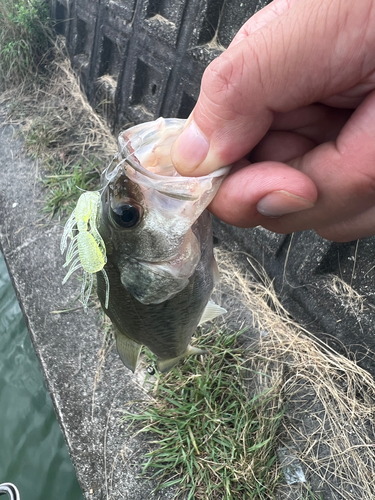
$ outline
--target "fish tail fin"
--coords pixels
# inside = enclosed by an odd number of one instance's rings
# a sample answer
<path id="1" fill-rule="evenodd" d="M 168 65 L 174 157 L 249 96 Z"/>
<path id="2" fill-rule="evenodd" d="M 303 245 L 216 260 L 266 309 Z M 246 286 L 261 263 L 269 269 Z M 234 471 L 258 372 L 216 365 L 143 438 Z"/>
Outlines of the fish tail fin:
<path id="1" fill-rule="evenodd" d="M 115 328 L 116 338 L 116 345 L 119 356 L 124 365 L 134 373 L 142 346 L 141 344 L 135 342 L 127 337 L 116 329 Z"/>
<path id="2" fill-rule="evenodd" d="M 157 365 L 158 369 L 161 373 L 165 373 L 169 371 L 174 366 L 183 358 L 192 355 L 202 355 L 207 354 L 207 351 L 199 348 L 193 347 L 190 345 L 188 345 L 187 349 L 182 355 L 172 358 L 165 359 L 157 358 Z"/>

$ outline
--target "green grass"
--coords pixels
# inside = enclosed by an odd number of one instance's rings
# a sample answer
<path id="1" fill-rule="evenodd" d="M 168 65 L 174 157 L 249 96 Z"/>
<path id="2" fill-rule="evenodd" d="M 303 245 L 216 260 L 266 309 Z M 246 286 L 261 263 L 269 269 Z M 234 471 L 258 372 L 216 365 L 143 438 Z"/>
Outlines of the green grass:
<path id="1" fill-rule="evenodd" d="M 50 31 L 48 27 L 48 14 L 49 12 L 47 0 L 0 0 L 0 88 L 18 85 L 29 75 L 36 72 L 41 62 L 46 56 L 48 50 L 49 44 Z"/>
<path id="2" fill-rule="evenodd" d="M 60 216 L 62 212 L 69 214 L 74 210 L 78 197 L 81 195 L 83 190 L 94 190 L 98 188 L 100 176 L 98 166 L 93 159 L 91 162 L 83 162 L 73 165 L 64 165 L 63 163 L 54 166 L 50 175 L 46 174 L 42 180 L 43 184 L 47 189 L 46 196 L 46 200 L 44 208 L 44 212 L 52 216 L 56 215 Z"/>
<path id="3" fill-rule="evenodd" d="M 50 123 L 41 117 L 39 119 L 35 119 L 31 124 L 25 138 L 25 144 L 27 148 L 35 159 L 44 155 L 47 149 L 51 149 L 57 146 L 62 135 L 60 131 L 56 131 Z"/>
<path id="4" fill-rule="evenodd" d="M 63 38 L 54 36 L 49 23 L 49 9 L 47 0 L 0 0 L 0 90 L 3 91 L 1 104 L 5 104 L 7 111 L 6 120 L 20 127 L 19 134 L 24 138 L 26 151 L 33 157 L 43 160 L 42 182 L 46 189 L 46 201 L 44 212 L 51 215 L 66 216 L 74 209 L 74 205 L 83 190 L 96 190 L 99 185 L 100 171 L 107 166 L 116 149 L 116 142 L 105 125 L 94 113 L 80 89 L 80 83 L 72 69 Z"/>
<path id="5" fill-rule="evenodd" d="M 316 494 L 312 491 L 311 487 L 307 484 L 306 483 L 307 495 L 303 497 L 303 500 L 324 500 L 324 498 L 322 494 Z"/>
<path id="6" fill-rule="evenodd" d="M 276 391 L 270 390 L 265 393 L 249 396 L 247 380 L 252 373 L 245 368 L 244 353 L 237 345 L 238 334 L 214 333 L 200 336 L 198 344 L 208 348 L 210 353 L 200 361 L 193 356 L 166 375 L 157 375 L 156 393 L 152 403 L 147 403 L 138 415 L 125 410 L 123 420 L 129 424 L 127 431 L 129 436 L 145 432 L 155 448 L 145 456 L 147 460 L 143 465 L 143 473 L 158 481 L 158 489 L 173 486 L 177 488 L 176 497 L 182 496 L 188 499 L 228 500 L 233 499 L 270 499 L 280 477 L 276 465 L 275 445 L 277 433 L 283 412 L 278 407 L 279 396 Z"/>
<path id="7" fill-rule="evenodd" d="M 43 158 L 44 162 L 45 173 L 41 180 L 46 190 L 46 200 L 44 208 L 44 212 L 52 216 L 56 215 L 60 216 L 63 211 L 68 214 L 72 212 L 79 196 L 86 190 L 97 190 L 100 182 L 100 163 L 93 158 L 81 157 L 76 151 L 72 152 L 64 145 L 72 141 L 74 120 L 69 121 L 64 119 L 60 123 L 56 123 L 56 116 L 47 114 L 43 117 L 34 117 L 27 129 L 23 131 L 26 149 L 33 158 Z"/>

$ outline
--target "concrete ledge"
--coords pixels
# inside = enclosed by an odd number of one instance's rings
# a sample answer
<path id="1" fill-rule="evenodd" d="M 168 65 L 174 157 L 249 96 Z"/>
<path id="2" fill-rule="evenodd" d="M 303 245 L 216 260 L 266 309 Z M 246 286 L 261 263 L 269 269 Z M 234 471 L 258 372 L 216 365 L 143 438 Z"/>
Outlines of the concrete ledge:
<path id="1" fill-rule="evenodd" d="M 40 165 L 26 157 L 21 150 L 22 144 L 16 137 L 16 131 L 13 127 L 2 124 L 0 115 L 0 246 L 3 253 L 38 357 L 76 470 L 78 479 L 86 499 L 95 500 L 110 498 L 114 500 L 120 499 L 143 500 L 149 499 L 155 484 L 139 479 L 141 456 L 149 450 L 139 437 L 126 444 L 123 431 L 119 424 L 119 409 L 145 397 L 142 391 L 142 374 L 135 378 L 123 365 L 113 349 L 105 359 L 98 378 L 97 374 L 101 361 L 98 356 L 103 340 L 98 311 L 92 309 L 85 315 L 82 310 L 59 314 L 53 311 L 68 309 L 79 291 L 79 284 L 73 279 L 62 288 L 61 282 L 64 276 L 63 261 L 59 248 L 62 227 L 55 222 L 51 222 L 43 216 L 43 194 L 39 180 Z M 163 492 L 158 498 L 165 500 L 172 497 L 172 492 Z"/>

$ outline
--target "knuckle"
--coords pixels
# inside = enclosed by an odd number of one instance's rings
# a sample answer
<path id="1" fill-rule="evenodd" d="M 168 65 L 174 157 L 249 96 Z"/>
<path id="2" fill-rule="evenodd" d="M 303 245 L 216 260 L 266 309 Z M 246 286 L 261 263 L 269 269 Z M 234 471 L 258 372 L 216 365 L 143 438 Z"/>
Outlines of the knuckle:
<path id="1" fill-rule="evenodd" d="M 202 82 L 204 87 L 208 88 L 211 92 L 218 93 L 226 93 L 235 87 L 236 83 L 236 79 L 238 79 L 238 69 L 235 64 L 234 61 L 229 58 L 225 52 L 222 55 L 213 61 L 211 63 L 207 68 L 204 73 Z"/>
<path id="2" fill-rule="evenodd" d="M 249 84 L 248 80 L 245 76 L 245 65 L 242 52 L 236 57 L 232 57 L 229 51 L 224 53 L 212 62 L 206 69 L 203 75 L 201 90 L 201 100 L 205 103 L 217 106 L 221 106 L 223 110 L 243 111 L 243 107 L 249 100 L 247 96 L 249 89 Z"/>

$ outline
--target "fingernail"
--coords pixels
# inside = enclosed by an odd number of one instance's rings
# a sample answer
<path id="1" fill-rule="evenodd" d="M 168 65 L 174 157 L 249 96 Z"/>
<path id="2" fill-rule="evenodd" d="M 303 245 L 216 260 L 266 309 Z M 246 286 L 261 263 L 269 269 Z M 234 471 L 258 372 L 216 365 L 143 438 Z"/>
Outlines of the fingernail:
<path id="1" fill-rule="evenodd" d="M 280 190 L 268 194 L 258 202 L 257 209 L 260 214 L 270 217 L 277 217 L 314 207 L 314 203 L 304 198 L 292 194 L 284 190 Z"/>
<path id="2" fill-rule="evenodd" d="M 209 142 L 197 126 L 193 120 L 190 123 L 177 139 L 172 148 L 172 159 L 173 163 L 181 173 L 193 172 L 206 157 L 209 150 Z"/>

